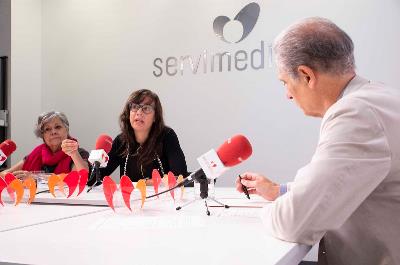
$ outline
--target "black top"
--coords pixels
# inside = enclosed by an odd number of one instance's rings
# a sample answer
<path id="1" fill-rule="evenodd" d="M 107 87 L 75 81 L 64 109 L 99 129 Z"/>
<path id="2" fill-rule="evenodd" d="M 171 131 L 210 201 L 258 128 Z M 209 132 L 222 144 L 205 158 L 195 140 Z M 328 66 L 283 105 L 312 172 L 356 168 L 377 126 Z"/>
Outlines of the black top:
<path id="1" fill-rule="evenodd" d="M 126 175 L 134 182 L 144 178 L 151 178 L 153 169 L 157 169 L 162 177 L 164 172 L 165 175 L 170 171 L 176 176 L 180 175 L 187 176 L 187 167 L 184 154 L 180 146 L 178 138 L 174 130 L 168 127 L 165 127 L 161 137 L 162 145 L 162 153 L 158 155 L 160 161 L 156 158 L 148 165 L 138 165 L 137 160 L 137 150 L 129 150 L 130 154 L 126 166 Z M 102 177 L 111 175 L 118 166 L 120 167 L 120 176 L 124 175 L 124 168 L 126 160 L 126 156 L 121 154 L 126 147 L 122 144 L 121 133 L 113 141 L 112 147 L 109 153 L 109 160 L 106 168 L 100 169 Z"/>

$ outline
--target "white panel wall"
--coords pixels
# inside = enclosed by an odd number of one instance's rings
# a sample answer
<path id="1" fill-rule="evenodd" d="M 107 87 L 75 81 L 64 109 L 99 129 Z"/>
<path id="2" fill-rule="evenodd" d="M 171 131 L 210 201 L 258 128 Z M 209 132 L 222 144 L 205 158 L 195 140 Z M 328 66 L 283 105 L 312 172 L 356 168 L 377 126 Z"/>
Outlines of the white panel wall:
<path id="1" fill-rule="evenodd" d="M 64 111 L 70 119 L 72 134 L 80 140 L 82 146 L 91 149 L 98 135 L 103 132 L 114 136 L 119 132 L 118 117 L 126 98 L 134 90 L 140 88 L 150 88 L 158 93 L 163 103 L 167 124 L 176 130 L 186 157 L 190 171 L 197 168 L 196 156 L 218 145 L 235 133 L 244 133 L 253 144 L 254 151 L 251 159 L 219 179 L 220 185 L 232 185 L 236 174 L 245 170 L 260 171 L 279 181 L 288 181 L 292 179 L 297 169 L 308 162 L 316 145 L 320 120 L 304 116 L 291 101 L 286 100 L 284 88 L 277 80 L 275 67 L 268 67 L 268 55 L 267 46 L 282 29 L 300 18 L 319 15 L 329 18 L 346 30 L 355 42 L 358 72 L 366 77 L 395 85 L 399 83 L 397 72 L 400 67 L 399 53 L 400 37 L 395 25 L 400 25 L 400 3 L 395 0 L 378 1 L 370 0 L 337 1 L 313 0 L 302 2 L 286 0 L 276 1 L 256 1 L 261 7 L 260 17 L 254 29 L 246 39 L 236 45 L 223 42 L 215 36 L 212 26 L 213 20 L 220 15 L 233 17 L 250 1 L 201 1 L 189 0 L 185 1 L 71 0 L 43 0 L 35 2 L 34 13 L 13 18 L 16 24 L 24 22 L 24 31 L 20 27 L 21 36 L 13 39 L 20 43 L 17 60 L 24 61 L 17 76 L 13 78 L 18 104 L 29 104 L 31 110 L 27 113 L 13 105 L 13 137 L 21 147 L 21 154 L 30 150 L 34 137 L 30 130 L 35 118 L 41 111 L 53 109 Z M 155 58 L 181 57 L 188 55 L 198 58 L 205 50 L 210 54 L 245 50 L 249 56 L 254 49 L 260 49 L 261 40 L 265 45 L 265 69 L 256 70 L 211 72 L 204 73 L 201 67 L 197 74 L 192 74 L 186 64 L 184 74 L 155 76 L 152 72 L 157 70 L 152 63 Z M 21 47 L 27 36 L 29 30 L 34 43 Z M 27 66 L 41 61 L 41 80 L 39 68 Z M 19 14 L 29 7 L 19 6 Z M 21 89 L 32 86 L 35 91 Z"/>
<path id="2" fill-rule="evenodd" d="M 33 134 L 34 125 L 38 115 L 42 109 L 41 105 L 42 99 L 42 78 L 41 74 L 42 62 L 42 55 L 41 51 L 42 47 L 42 11 L 41 0 L 11 0 L 11 7 L 11 80 L 10 78 L 11 91 L 10 95 L 11 101 L 10 107 L 11 129 L 11 138 L 17 143 L 17 150 L 12 156 L 12 164 L 20 160 L 26 155 L 40 142 Z"/>

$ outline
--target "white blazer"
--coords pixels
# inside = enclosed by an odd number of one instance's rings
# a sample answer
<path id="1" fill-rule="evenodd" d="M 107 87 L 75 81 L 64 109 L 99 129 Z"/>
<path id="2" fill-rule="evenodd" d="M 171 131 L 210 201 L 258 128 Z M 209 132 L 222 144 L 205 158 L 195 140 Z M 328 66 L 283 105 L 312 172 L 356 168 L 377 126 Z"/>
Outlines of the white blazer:
<path id="1" fill-rule="evenodd" d="M 327 110 L 322 120 L 319 143 L 309 164 L 299 170 L 288 192 L 263 209 L 262 219 L 269 233 L 280 239 L 312 245 L 316 243 L 325 235 L 325 245 L 329 265 L 342 264 L 361 265 L 400 264 L 400 90 L 391 88 L 379 83 L 374 83 L 356 75 L 345 89 L 341 98 Z"/>

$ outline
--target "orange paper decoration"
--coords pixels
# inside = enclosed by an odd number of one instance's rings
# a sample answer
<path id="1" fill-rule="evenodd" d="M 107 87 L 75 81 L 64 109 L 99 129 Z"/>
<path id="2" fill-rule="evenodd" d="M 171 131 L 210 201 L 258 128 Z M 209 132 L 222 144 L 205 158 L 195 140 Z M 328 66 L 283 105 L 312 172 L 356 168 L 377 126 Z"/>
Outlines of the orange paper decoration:
<path id="1" fill-rule="evenodd" d="M 162 180 L 161 181 L 161 177 L 158 170 L 157 169 L 153 169 L 152 174 L 153 187 L 154 187 L 155 194 L 158 194 L 158 189 L 160 184 Z M 158 198 L 158 195 L 157 196 Z"/>
<path id="2" fill-rule="evenodd" d="M 183 175 L 179 175 L 177 181 L 177 183 L 180 183 L 184 181 Z M 180 187 L 181 191 L 180 198 L 181 199 L 183 198 L 184 190 L 184 186 L 182 186 Z"/>
<path id="3" fill-rule="evenodd" d="M 165 188 L 168 189 L 168 175 L 164 175 L 162 179 L 162 182 Z"/>
<path id="4" fill-rule="evenodd" d="M 176 183 L 176 179 L 173 173 L 170 171 L 167 176 L 168 178 L 168 188 L 171 189 L 170 193 L 173 199 L 175 200 L 174 195 L 174 189 L 171 188 L 175 187 Z"/>
<path id="5" fill-rule="evenodd" d="M 141 207 L 142 209 L 146 198 L 146 183 L 144 179 L 141 179 L 137 182 L 136 187 L 140 192 L 141 194 L 141 200 L 142 202 Z"/>
<path id="6" fill-rule="evenodd" d="M 15 200 L 15 197 L 13 189 L 9 186 L 14 179 L 15 181 L 16 177 L 11 173 L 7 173 L 4 178 L 5 181 L 7 185 L 7 191 L 9 195 L 12 200 Z"/>
<path id="7" fill-rule="evenodd" d="M 56 197 L 55 192 L 55 187 L 61 180 L 59 176 L 60 175 L 56 175 L 55 174 L 51 175 L 48 179 L 48 185 L 50 193 L 55 197 Z"/>
<path id="8" fill-rule="evenodd" d="M 69 198 L 73 193 L 78 185 L 79 179 L 80 177 L 77 171 L 73 171 L 69 173 L 65 176 L 63 182 L 67 184 L 69 191 L 67 198 Z"/>
<path id="9" fill-rule="evenodd" d="M 132 211 L 130 203 L 130 200 L 131 194 L 134 189 L 133 183 L 132 182 L 128 176 L 124 175 L 123 175 L 120 180 L 120 187 L 123 199 L 125 204 L 128 208 L 131 212 Z"/>
<path id="10" fill-rule="evenodd" d="M 88 171 L 85 169 L 81 169 L 79 172 L 80 177 L 79 180 L 79 190 L 77 196 L 79 196 L 84 189 L 87 183 L 88 179 Z"/>
<path id="11" fill-rule="evenodd" d="M 0 202 L 4 207 L 4 205 L 1 198 L 1 194 L 3 190 L 7 187 L 7 183 L 0 177 Z"/>
<path id="12" fill-rule="evenodd" d="M 60 180 L 57 184 L 59 190 L 65 197 L 66 195 L 64 191 L 64 178 L 65 178 L 67 174 L 63 173 L 58 175 Z"/>
<path id="13" fill-rule="evenodd" d="M 29 189 L 30 193 L 29 198 L 27 203 L 30 204 L 34 199 L 35 198 L 36 192 L 37 189 L 35 180 L 31 177 L 29 177 L 23 181 L 23 186 Z"/>
<path id="14" fill-rule="evenodd" d="M 117 189 L 117 185 L 116 184 L 112 179 L 111 177 L 107 176 L 103 178 L 103 192 L 105 196 L 107 202 L 110 207 L 115 211 L 113 202 L 113 198 L 114 194 Z"/>
<path id="15" fill-rule="evenodd" d="M 24 192 L 24 188 L 22 182 L 18 179 L 14 179 L 10 184 L 9 186 L 15 191 L 17 196 L 15 202 L 15 206 L 19 204 L 23 197 Z"/>

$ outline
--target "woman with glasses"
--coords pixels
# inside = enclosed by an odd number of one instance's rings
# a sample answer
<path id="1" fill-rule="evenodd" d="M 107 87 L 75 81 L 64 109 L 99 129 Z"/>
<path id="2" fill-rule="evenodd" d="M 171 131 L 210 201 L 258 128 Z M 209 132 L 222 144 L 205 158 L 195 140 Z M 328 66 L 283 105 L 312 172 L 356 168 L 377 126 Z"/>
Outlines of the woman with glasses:
<path id="1" fill-rule="evenodd" d="M 146 89 L 142 89 L 134 92 L 130 95 L 124 107 L 119 119 L 121 132 L 113 141 L 112 148 L 109 154 L 109 159 L 107 167 L 101 170 L 102 177 L 109 176 L 119 165 L 120 169 L 120 176 L 127 175 L 134 183 L 140 179 L 146 179 L 146 184 L 151 184 L 151 178 L 153 169 L 157 169 L 162 177 L 170 171 L 177 175 L 187 176 L 187 167 L 184 154 L 180 146 L 176 132 L 164 124 L 162 108 L 159 98 L 154 92 Z"/>
<path id="2" fill-rule="evenodd" d="M 53 173 L 57 174 L 64 173 L 68 173 L 73 170 L 79 170 L 84 169 L 88 170 L 88 164 L 87 159 L 89 155 L 87 151 L 79 147 L 77 140 L 73 138 L 69 135 L 69 123 L 67 117 L 63 113 L 55 111 L 42 113 L 38 118 L 35 130 L 35 135 L 43 140 L 43 143 L 37 146 L 22 160 L 10 168 L 1 172 L 0 175 L 4 176 L 6 173 L 11 172 L 17 177 L 22 177 L 29 171 L 43 171 L 46 173 Z"/>

